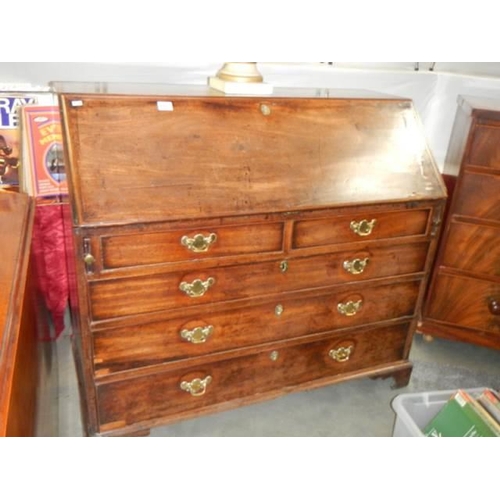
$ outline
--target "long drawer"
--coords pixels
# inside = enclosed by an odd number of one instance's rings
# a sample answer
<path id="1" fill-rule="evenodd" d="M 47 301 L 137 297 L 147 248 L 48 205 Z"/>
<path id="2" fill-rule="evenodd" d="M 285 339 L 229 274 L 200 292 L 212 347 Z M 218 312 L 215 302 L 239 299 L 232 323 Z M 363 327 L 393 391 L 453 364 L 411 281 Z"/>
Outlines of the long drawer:
<path id="1" fill-rule="evenodd" d="M 97 383 L 98 412 L 101 425 L 100 430 L 104 432 L 140 422 L 146 423 L 180 413 L 272 391 L 278 389 L 285 390 L 311 381 L 402 360 L 409 325 L 405 323 L 389 327 L 334 335 L 325 340 L 264 351 L 250 355 L 173 371 L 163 371 L 113 382 Z"/>
<path id="2" fill-rule="evenodd" d="M 497 227 L 478 224 L 461 223 L 461 222 L 450 223 L 450 227 L 445 252 L 442 261 L 442 265 L 458 269 L 466 270 L 472 273 L 477 273 L 490 276 L 500 276 L 500 225 Z"/>
<path id="3" fill-rule="evenodd" d="M 488 127 L 488 124 L 477 126 L 474 128 L 470 145 L 470 151 L 468 157 L 468 162 L 473 165 L 481 166 L 493 169 L 500 170 L 500 127 L 492 121 Z"/>
<path id="4" fill-rule="evenodd" d="M 95 369 L 98 376 L 112 372 L 235 349 L 338 329 L 354 327 L 402 317 L 413 317 L 420 284 L 420 279 L 389 285 L 365 287 L 348 291 L 317 294 L 304 298 L 296 294 L 289 294 L 276 301 L 245 308 L 224 309 L 214 312 L 193 312 L 166 321 L 146 322 L 131 326 L 101 330 L 93 332 Z"/>
<path id="5" fill-rule="evenodd" d="M 322 255 L 312 257 L 273 261 L 254 264 L 203 269 L 192 272 L 180 272 L 125 278 L 92 281 L 89 283 L 92 320 L 96 321 L 125 316 L 223 301 L 244 299 L 296 290 L 309 289 L 332 286 L 336 284 L 369 279 L 418 273 L 424 270 L 428 247 L 428 242 L 418 244 L 384 247 Z"/>
<path id="6" fill-rule="evenodd" d="M 454 214 L 475 217 L 500 222 L 500 203 L 498 203 L 498 195 L 500 192 L 500 175 L 496 175 L 473 173 L 469 171 L 465 171 L 462 176 L 461 185 L 465 187 L 458 191 L 454 200 Z"/>
<path id="7" fill-rule="evenodd" d="M 433 291 L 433 300 L 429 303 L 427 316 L 436 320 L 464 327 L 500 335 L 500 283 L 486 281 L 470 278 L 441 274 L 437 279 Z"/>

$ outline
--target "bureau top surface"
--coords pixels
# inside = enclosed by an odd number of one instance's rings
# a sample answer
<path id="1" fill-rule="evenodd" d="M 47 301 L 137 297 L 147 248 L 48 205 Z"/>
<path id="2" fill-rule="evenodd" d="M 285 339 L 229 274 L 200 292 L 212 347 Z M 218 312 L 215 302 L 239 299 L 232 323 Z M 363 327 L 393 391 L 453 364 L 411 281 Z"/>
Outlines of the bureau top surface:
<path id="1" fill-rule="evenodd" d="M 356 97 L 350 92 L 341 97 L 322 94 L 322 98 L 300 95 L 241 96 L 201 95 L 188 88 L 186 93 L 138 94 L 59 92 L 68 163 L 68 176 L 76 223 L 80 225 L 100 225 L 310 210 L 367 203 L 437 199 L 446 196 L 442 180 L 427 146 L 417 114 L 410 100 L 385 97 Z"/>
<path id="2" fill-rule="evenodd" d="M 56 94 L 81 94 L 137 96 L 167 96 L 188 97 L 228 97 L 223 93 L 211 88 L 207 85 L 191 85 L 156 83 L 122 82 L 51 82 L 49 86 Z M 230 98 L 251 97 L 258 99 L 269 97 L 276 98 L 321 98 L 325 99 L 334 98 L 363 98 L 394 99 L 394 96 L 369 90 L 317 88 L 313 87 L 274 87 L 271 95 L 260 96 L 240 94 Z"/>

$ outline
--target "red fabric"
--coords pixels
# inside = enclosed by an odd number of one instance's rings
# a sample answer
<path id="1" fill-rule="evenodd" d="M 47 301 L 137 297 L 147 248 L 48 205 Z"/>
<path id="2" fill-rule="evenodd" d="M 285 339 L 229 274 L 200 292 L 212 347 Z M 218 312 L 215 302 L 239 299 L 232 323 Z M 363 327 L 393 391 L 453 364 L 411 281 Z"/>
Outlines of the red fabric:
<path id="1" fill-rule="evenodd" d="M 42 298 L 45 306 L 50 314 L 54 327 L 55 338 L 43 338 L 42 340 L 56 340 L 65 328 L 64 315 L 68 300 L 68 280 L 66 260 L 66 250 L 64 234 L 63 211 L 63 205 L 59 203 L 48 205 L 36 205 L 32 245 L 33 264 L 35 279 L 35 283 L 38 293 Z"/>

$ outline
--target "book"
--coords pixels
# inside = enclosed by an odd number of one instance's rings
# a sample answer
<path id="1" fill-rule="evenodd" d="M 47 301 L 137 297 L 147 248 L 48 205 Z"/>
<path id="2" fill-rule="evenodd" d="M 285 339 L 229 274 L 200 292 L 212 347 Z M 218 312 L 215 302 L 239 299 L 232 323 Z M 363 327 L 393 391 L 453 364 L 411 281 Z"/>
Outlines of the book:
<path id="1" fill-rule="evenodd" d="M 424 435 L 430 437 L 494 437 L 500 435 L 500 432 L 496 432 L 477 410 L 476 403 L 473 397 L 463 390 L 457 390 L 436 415 L 427 425 L 423 431 Z"/>
<path id="2" fill-rule="evenodd" d="M 21 149 L 20 138 L 20 111 L 23 105 L 37 102 L 38 98 L 36 94 L 32 94 L 23 92 L 0 92 L 0 188 L 19 185 L 19 170 Z"/>
<path id="3" fill-rule="evenodd" d="M 67 185 L 63 151 L 63 144 L 59 109 L 58 106 L 29 104 L 22 107 L 22 127 L 22 163 L 21 190 L 26 193 L 37 198 L 49 198 L 67 194 Z"/>
<path id="4" fill-rule="evenodd" d="M 495 393 L 491 390 L 485 389 L 477 398 L 478 403 L 487 411 L 500 427 L 500 400 Z"/>
<path id="5" fill-rule="evenodd" d="M 485 423 L 492 429 L 496 436 L 500 436 L 500 426 L 489 412 L 480 404 L 476 398 L 472 398 L 472 404 Z"/>

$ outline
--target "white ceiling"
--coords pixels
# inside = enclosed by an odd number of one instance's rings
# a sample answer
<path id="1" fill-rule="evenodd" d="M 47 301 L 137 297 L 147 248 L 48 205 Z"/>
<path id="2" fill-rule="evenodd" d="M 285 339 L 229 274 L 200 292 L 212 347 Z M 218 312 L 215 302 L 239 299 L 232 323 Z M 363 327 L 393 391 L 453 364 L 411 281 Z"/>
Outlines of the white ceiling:
<path id="1" fill-rule="evenodd" d="M 500 77 L 500 62 L 330 62 L 325 64 L 329 64 L 336 68 L 355 69 L 360 69 L 408 71 L 430 71 L 465 75 L 491 77 L 497 78 Z"/>
<path id="2" fill-rule="evenodd" d="M 500 62 L 334 62 L 330 63 L 312 62 L 259 62 L 258 67 L 265 81 L 276 87 L 312 87 L 320 89 L 358 89 L 412 99 L 421 118 L 430 146 L 439 167 L 443 169 L 450 134 L 457 106 L 457 98 L 461 95 L 500 98 Z M 143 82 L 206 85 L 207 78 L 216 74 L 223 62 L 178 63 L 160 62 L 73 62 L 69 63 L 41 62 L 0 62 L 0 90 L 10 91 L 22 88 L 47 89 L 50 81 Z"/>

